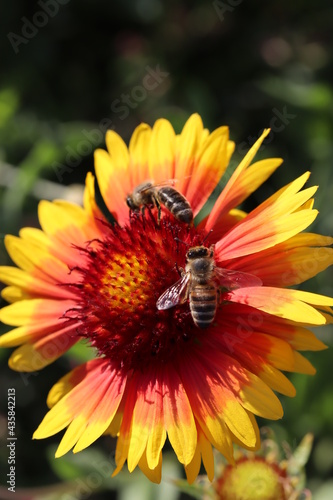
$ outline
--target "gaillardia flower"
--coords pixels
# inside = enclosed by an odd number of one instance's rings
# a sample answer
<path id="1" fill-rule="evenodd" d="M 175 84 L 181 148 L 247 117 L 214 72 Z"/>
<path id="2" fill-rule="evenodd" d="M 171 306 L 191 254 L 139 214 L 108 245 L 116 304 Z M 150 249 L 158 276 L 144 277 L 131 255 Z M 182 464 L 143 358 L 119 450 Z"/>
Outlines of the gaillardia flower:
<path id="1" fill-rule="evenodd" d="M 216 494 L 208 496 L 217 500 L 268 500 L 308 500 L 312 498 L 311 493 L 305 486 L 305 474 L 304 467 L 309 457 L 312 447 L 313 435 L 307 434 L 293 453 L 287 443 L 283 443 L 285 449 L 279 447 L 272 432 L 272 437 L 263 440 L 261 451 L 257 453 L 237 450 L 235 454 L 236 466 L 224 465 L 219 456 L 216 461 L 218 463 L 217 480 L 212 484 Z"/>
<path id="2" fill-rule="evenodd" d="M 231 176 L 209 215 L 196 226 L 179 221 L 163 206 L 160 222 L 156 207 L 148 207 L 143 215 L 129 212 L 125 199 L 139 184 L 151 179 L 157 184 L 170 181 L 178 192 L 185 196 L 196 216 L 216 186 L 227 167 L 235 145 L 229 140 L 227 127 L 221 127 L 210 134 L 197 114 L 190 117 L 179 136 L 166 119 L 159 119 L 152 128 L 144 124 L 136 127 L 128 148 L 114 131 L 106 132 L 107 151 L 97 150 L 95 154 L 96 175 L 102 196 L 116 223 L 108 223 L 95 201 L 93 175 L 87 176 L 83 208 L 65 201 L 41 202 L 39 206 L 40 229 L 24 228 L 18 237 L 7 236 L 4 244 L 17 267 L 1 267 L 0 279 L 9 286 L 2 293 L 9 304 L 0 313 L 1 322 L 17 327 L 1 337 L 1 347 L 19 346 L 10 357 L 9 366 L 17 371 L 35 371 L 51 363 L 82 338 L 97 351 L 97 356 L 66 375 L 51 389 L 47 402 L 50 409 L 34 434 L 35 438 L 45 438 L 66 429 L 56 453 L 57 458 L 72 449 L 77 452 L 87 447 L 105 432 L 117 437 L 115 474 L 121 470 L 126 460 L 130 472 L 138 466 L 150 480 L 157 482 L 161 480 L 162 450 L 167 438 L 185 469 L 189 482 L 194 482 L 202 462 L 211 481 L 214 474 L 213 445 L 233 464 L 233 442 L 249 450 L 259 449 L 260 441 L 255 416 L 279 420 L 284 412 L 274 391 L 293 397 L 296 390 L 281 371 L 314 374 L 314 368 L 298 351 L 319 350 L 325 347 L 308 328 L 331 321 L 333 298 L 290 288 L 314 276 L 333 263 L 332 238 L 303 232 L 318 215 L 312 204 L 316 186 L 302 189 L 310 174 L 305 174 L 281 189 L 248 214 L 236 208 L 282 164 L 279 158 L 251 162 L 269 130 L 265 131 L 249 151 Z M 157 310 L 156 303 L 163 292 L 179 280 L 189 248 L 202 245 L 214 248 L 214 263 L 219 268 L 245 272 L 260 279 L 257 286 L 221 288 L 215 319 L 205 330 L 194 324 L 187 300 L 165 310 Z"/>
<path id="3" fill-rule="evenodd" d="M 306 434 L 296 449 L 292 450 L 287 442 L 279 444 L 273 431 L 268 428 L 261 428 L 261 449 L 256 452 L 244 450 L 235 445 L 235 465 L 228 464 L 222 455 L 214 450 L 215 466 L 215 478 L 213 482 L 209 481 L 206 475 L 200 475 L 190 488 L 185 480 L 172 480 L 178 489 L 203 500 L 308 500 L 312 498 L 311 493 L 306 487 L 306 481 L 305 466 L 310 456 L 314 435 Z"/>

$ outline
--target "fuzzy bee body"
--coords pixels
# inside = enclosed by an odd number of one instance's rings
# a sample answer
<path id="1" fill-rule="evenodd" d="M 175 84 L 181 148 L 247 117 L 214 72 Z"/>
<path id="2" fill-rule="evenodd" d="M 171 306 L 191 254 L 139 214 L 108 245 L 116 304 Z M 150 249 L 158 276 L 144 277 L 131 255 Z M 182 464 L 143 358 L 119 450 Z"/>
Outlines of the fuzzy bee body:
<path id="1" fill-rule="evenodd" d="M 126 200 L 127 204 L 131 210 L 136 212 L 140 210 L 143 212 L 146 206 L 156 206 L 158 210 L 158 220 L 160 220 L 161 209 L 160 206 L 163 205 L 178 221 L 191 224 L 193 220 L 193 213 L 190 205 L 186 198 L 179 192 L 171 186 L 160 184 L 155 184 L 149 181 L 141 184 L 134 189 L 132 193 L 127 196 Z"/>
<path id="2" fill-rule="evenodd" d="M 206 328 L 211 324 L 215 317 L 217 306 L 217 287 L 213 280 L 215 267 L 215 263 L 213 257 L 213 247 L 209 248 L 201 246 L 191 248 L 186 254 L 187 262 L 185 272 L 190 275 L 190 282 L 188 288 L 188 296 L 190 309 L 194 323 L 201 328 Z"/>
<path id="3" fill-rule="evenodd" d="M 159 298 L 156 304 L 158 310 L 165 310 L 171 308 L 188 300 L 191 314 L 194 324 L 200 328 L 204 329 L 210 326 L 214 320 L 217 311 L 220 288 L 230 290 L 242 287 L 261 286 L 263 282 L 257 277 L 247 273 L 217 267 L 214 258 L 214 245 L 208 248 L 203 246 L 192 247 L 186 254 L 186 266 L 181 278 L 173 285 L 166 290 Z"/>

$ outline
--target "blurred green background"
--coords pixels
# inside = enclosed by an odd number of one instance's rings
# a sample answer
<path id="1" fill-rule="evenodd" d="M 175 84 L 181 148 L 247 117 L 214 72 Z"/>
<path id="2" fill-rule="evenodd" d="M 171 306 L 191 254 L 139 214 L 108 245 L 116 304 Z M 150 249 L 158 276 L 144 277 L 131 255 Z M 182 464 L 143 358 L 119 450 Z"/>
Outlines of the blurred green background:
<path id="1" fill-rule="evenodd" d="M 315 202 L 320 214 L 312 230 L 332 236 L 333 158 L 333 47 L 332 43 L 333 9 L 331 0 L 309 1 L 247 2 L 240 0 L 212 1 L 106 0 L 42 0 L 35 2 L 16 1 L 3 5 L 0 44 L 1 71 L 0 80 L 0 259 L 2 264 L 9 263 L 2 240 L 6 232 L 17 234 L 21 226 L 38 226 L 36 211 L 39 199 L 65 198 L 80 202 L 85 173 L 93 168 L 93 149 L 104 144 L 105 129 L 113 128 L 128 142 L 135 126 L 142 121 L 152 124 L 159 117 L 167 117 L 179 132 L 191 112 L 199 112 L 209 130 L 224 124 L 230 125 L 231 138 L 238 143 L 231 165 L 236 165 L 264 128 L 270 126 L 273 130 L 259 156 L 283 156 L 285 163 L 245 206 L 247 210 L 306 170 L 312 171 L 310 182 L 320 186 Z M 24 489 L 14 498 L 109 499 L 185 499 L 166 478 L 159 487 L 153 486 L 139 474 L 122 473 L 115 479 L 109 479 L 113 464 L 114 443 L 103 437 L 95 445 L 75 456 L 71 454 L 55 461 L 53 455 L 59 436 L 43 441 L 31 441 L 31 436 L 45 413 L 47 392 L 59 378 L 88 355 L 84 348 L 77 348 L 39 374 L 17 374 L 7 368 L 8 350 L 0 351 L 1 373 L 0 439 L 3 446 L 6 435 L 6 399 L 8 387 L 16 387 L 17 421 L 17 456 L 16 487 Z M 286 438 L 294 449 L 306 432 L 315 433 L 314 449 L 307 467 L 308 484 L 316 500 L 333 499 L 333 419 L 332 354 L 330 350 L 306 355 L 318 369 L 316 377 L 290 376 L 298 391 L 295 399 L 282 398 L 285 418 L 272 426 L 281 440 Z M 333 294 L 331 269 L 306 284 L 306 289 L 325 294 Z M 7 449 L 1 445 L 1 498 L 12 498 L 6 489 Z M 165 477 L 176 477 L 182 474 L 173 456 L 165 456 Z M 317 333 L 328 345 L 332 345 L 332 328 L 324 327 Z"/>

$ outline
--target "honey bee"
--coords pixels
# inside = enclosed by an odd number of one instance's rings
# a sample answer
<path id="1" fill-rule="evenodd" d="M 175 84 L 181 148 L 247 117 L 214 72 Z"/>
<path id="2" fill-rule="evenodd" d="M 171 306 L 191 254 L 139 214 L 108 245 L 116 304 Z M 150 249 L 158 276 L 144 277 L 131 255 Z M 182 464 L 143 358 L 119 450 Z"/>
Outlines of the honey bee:
<path id="1" fill-rule="evenodd" d="M 195 325 L 201 328 L 208 328 L 215 318 L 218 302 L 218 297 L 221 289 L 231 290 L 244 287 L 260 286 L 263 284 L 260 278 L 253 275 L 235 270 L 230 270 L 217 267 L 214 258 L 214 244 L 209 247 L 202 246 L 198 246 L 190 248 L 186 255 L 186 262 L 185 273 L 182 269 L 182 275 L 180 279 L 163 293 L 157 301 L 156 305 L 158 310 L 165 310 L 185 302 L 188 298 L 191 314 Z"/>
<path id="2" fill-rule="evenodd" d="M 146 206 L 155 206 L 158 211 L 158 222 L 160 221 L 161 215 L 161 205 L 163 205 L 178 221 L 191 224 L 193 220 L 193 213 L 190 204 L 184 196 L 174 188 L 169 185 L 165 185 L 164 183 L 156 184 L 150 181 L 147 181 L 136 187 L 131 194 L 127 195 L 126 202 L 131 211 L 138 212 L 140 209 L 143 213 Z"/>

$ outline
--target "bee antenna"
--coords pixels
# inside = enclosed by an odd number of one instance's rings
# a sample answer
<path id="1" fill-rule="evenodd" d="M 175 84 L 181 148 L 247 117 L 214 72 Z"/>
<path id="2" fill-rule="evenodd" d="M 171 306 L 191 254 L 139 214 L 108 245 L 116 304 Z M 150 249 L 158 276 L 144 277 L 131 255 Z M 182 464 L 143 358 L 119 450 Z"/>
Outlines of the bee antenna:
<path id="1" fill-rule="evenodd" d="M 202 246 L 203 244 L 207 239 L 213 231 L 213 229 L 211 229 L 206 235 L 202 241 Z"/>
<path id="2" fill-rule="evenodd" d="M 174 240 L 179 242 L 182 243 L 188 247 L 190 246 L 190 245 L 177 237 L 174 237 Z"/>

